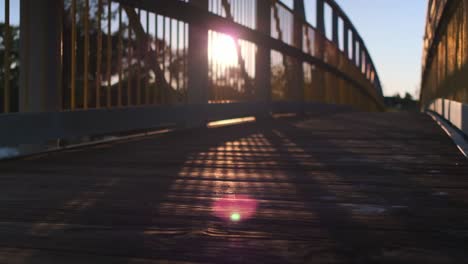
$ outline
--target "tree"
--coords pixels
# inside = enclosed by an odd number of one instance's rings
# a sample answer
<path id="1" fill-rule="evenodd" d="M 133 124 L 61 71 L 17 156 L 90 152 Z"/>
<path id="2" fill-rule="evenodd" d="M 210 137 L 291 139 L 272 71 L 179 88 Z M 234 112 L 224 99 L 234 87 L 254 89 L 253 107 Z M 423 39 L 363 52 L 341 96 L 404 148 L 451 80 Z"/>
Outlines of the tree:
<path id="1" fill-rule="evenodd" d="M 404 99 L 408 101 L 413 101 L 413 97 L 410 93 L 406 92 L 405 95 Z"/>
<path id="2" fill-rule="evenodd" d="M 19 70 L 20 66 L 19 49 L 19 26 L 10 26 L 10 30 L 12 38 L 11 44 L 11 49 L 9 53 L 10 71 L 9 77 L 10 89 L 10 112 L 17 112 L 19 107 L 18 99 L 19 89 Z M 5 72 L 5 63 L 4 59 L 6 50 L 5 49 L 5 42 L 4 35 L 1 35 L 0 40 L 0 94 L 0 112 L 3 112 L 4 106 L 5 84 L 6 73 Z M 0 32 L 5 32 L 5 24 L 0 22 Z"/>

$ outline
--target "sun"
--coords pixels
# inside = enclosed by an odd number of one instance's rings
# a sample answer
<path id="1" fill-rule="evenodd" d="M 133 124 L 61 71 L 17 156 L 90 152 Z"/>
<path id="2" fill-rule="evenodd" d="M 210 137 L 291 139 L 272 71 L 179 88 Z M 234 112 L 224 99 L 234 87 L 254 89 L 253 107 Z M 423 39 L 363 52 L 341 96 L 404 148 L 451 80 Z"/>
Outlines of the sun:
<path id="1" fill-rule="evenodd" d="M 225 34 L 213 32 L 210 34 L 209 47 L 208 45 L 209 58 L 213 63 L 222 65 L 223 66 L 233 66 L 237 65 L 237 59 L 238 61 L 236 46 L 234 39 L 230 36 Z"/>

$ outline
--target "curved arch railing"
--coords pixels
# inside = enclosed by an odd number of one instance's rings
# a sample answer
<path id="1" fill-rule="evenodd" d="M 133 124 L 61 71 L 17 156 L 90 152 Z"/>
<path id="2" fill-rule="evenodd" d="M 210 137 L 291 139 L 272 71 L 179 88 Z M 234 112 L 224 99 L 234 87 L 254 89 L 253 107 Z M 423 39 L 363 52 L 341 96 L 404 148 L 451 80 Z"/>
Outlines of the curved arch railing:
<path id="1" fill-rule="evenodd" d="M 468 5 L 466 1 L 456 0 L 446 0 L 442 1 L 429 1 L 424 42 L 421 91 L 420 97 L 422 106 L 427 107 L 436 99 L 448 99 L 463 103 L 468 103 L 468 90 L 466 86 L 467 66 L 466 68 L 468 58 L 466 49 L 467 43 L 465 35 L 468 31 L 467 23 Z"/>
<path id="2" fill-rule="evenodd" d="M 468 2 L 460 0 L 441 0 L 437 1 L 431 0 L 428 5 L 428 9 L 424 42 L 424 46 L 421 89 L 420 99 L 422 110 L 427 110 L 437 114 L 468 135 L 468 89 L 467 85 L 468 67 L 468 58 L 467 41 L 466 36 L 468 32 Z"/>
<path id="3" fill-rule="evenodd" d="M 2 104 L 4 112 L 22 111 L 18 114 L 0 114 L 0 121 L 12 129 L 0 132 L 1 143 L 15 144 L 133 130 L 148 129 L 165 125 L 191 125 L 217 119 L 265 114 L 274 111 L 305 110 L 315 103 L 350 105 L 362 110 L 373 111 L 383 110 L 381 85 L 375 67 L 362 39 L 347 16 L 333 0 L 316 0 L 316 27 L 307 22 L 303 1 L 294 0 L 294 9 L 276 0 L 202 0 L 180 1 L 148 0 L 53 0 L 50 5 L 56 7 L 45 10 L 37 3 L 29 3 L 21 9 L 21 45 L 16 45 L 23 65 L 17 81 L 11 81 L 2 94 L 3 102 L 11 101 L 12 84 L 16 85 L 18 100 L 17 109 L 12 109 L 11 104 Z M 38 127 L 34 136 L 23 131 L 12 133 L 16 129 Z M 57 20 L 62 22 L 51 30 L 41 33 L 36 29 L 58 24 Z M 331 11 L 331 21 L 326 22 L 326 9 Z M 47 44 L 38 48 L 30 39 Z M 325 32 L 328 25 L 332 33 L 329 40 Z M 13 39 L 8 30 L 5 39 Z M 9 45 L 5 54 L 13 52 Z M 50 54 L 47 58 L 35 55 Z"/>

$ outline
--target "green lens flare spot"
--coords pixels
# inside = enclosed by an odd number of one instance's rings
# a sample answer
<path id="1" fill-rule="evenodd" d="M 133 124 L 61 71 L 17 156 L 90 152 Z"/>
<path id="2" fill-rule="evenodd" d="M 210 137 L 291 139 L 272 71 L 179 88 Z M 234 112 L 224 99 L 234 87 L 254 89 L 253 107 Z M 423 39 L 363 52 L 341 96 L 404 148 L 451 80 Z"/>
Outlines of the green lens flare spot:
<path id="1" fill-rule="evenodd" d="M 232 213 L 230 217 L 231 221 L 236 222 L 240 220 L 241 219 L 241 215 L 238 213 Z"/>

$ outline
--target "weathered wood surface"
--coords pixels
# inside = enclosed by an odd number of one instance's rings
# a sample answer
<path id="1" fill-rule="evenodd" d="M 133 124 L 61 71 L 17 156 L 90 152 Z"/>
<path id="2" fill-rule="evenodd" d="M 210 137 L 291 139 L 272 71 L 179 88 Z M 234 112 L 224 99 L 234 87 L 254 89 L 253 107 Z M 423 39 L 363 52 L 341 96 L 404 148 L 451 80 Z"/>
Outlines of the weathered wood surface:
<path id="1" fill-rule="evenodd" d="M 222 128 L 183 131 L 141 139 L 0 163 L 0 263 L 154 263 L 163 261 L 174 262 L 245 263 L 362 263 L 366 262 L 393 263 L 461 263 L 468 260 L 468 163 L 441 129 L 428 117 L 422 114 L 396 113 L 336 113 L 304 118 L 282 119 Z M 215 218 L 212 211 L 213 201 L 229 194 L 245 194 L 257 200 L 259 206 L 253 218 L 235 224 Z"/>

